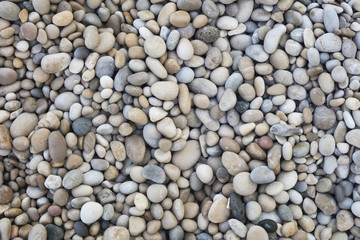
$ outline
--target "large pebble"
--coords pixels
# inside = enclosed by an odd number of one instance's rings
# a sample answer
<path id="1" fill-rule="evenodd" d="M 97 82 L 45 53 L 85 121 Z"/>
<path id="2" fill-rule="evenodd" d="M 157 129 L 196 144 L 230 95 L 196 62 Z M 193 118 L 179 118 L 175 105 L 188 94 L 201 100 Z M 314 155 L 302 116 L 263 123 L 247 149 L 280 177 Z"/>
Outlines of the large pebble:
<path id="1" fill-rule="evenodd" d="M 19 19 L 19 16 L 20 10 L 19 6 L 12 2 L 8 1 L 4 1 L 0 2 L 0 17 L 6 20 L 13 21 L 15 21 Z"/>
<path id="2" fill-rule="evenodd" d="M 315 48 L 320 51 L 323 52 L 329 52 L 329 53 L 333 52 L 337 52 L 341 50 L 342 43 L 341 38 L 333 33 L 326 33 L 322 35 L 315 41 Z"/>
<path id="3" fill-rule="evenodd" d="M 8 85 L 14 83 L 17 79 L 18 75 L 16 71 L 10 68 L 3 67 L 1 68 L 0 69 L 0 85 Z"/>
<path id="4" fill-rule="evenodd" d="M 55 98 L 55 102 L 54 103 L 56 108 L 63 111 L 69 111 L 70 108 L 73 103 L 75 103 L 79 102 L 79 97 L 72 92 L 64 92 L 60 94 Z"/>
<path id="5" fill-rule="evenodd" d="M 32 132 L 35 128 L 38 122 L 38 118 L 36 114 L 30 113 L 22 113 L 14 120 L 10 128 L 10 133 L 13 138 L 19 137 L 22 136 L 28 136 L 30 132 Z"/>
<path id="6" fill-rule="evenodd" d="M 196 164 L 199 159 L 201 154 L 199 142 L 194 140 L 189 140 L 191 141 L 188 141 L 183 149 L 174 153 L 172 160 L 172 163 L 182 170 L 186 170 L 192 167 Z"/>
<path id="7" fill-rule="evenodd" d="M 98 220 L 102 215 L 103 213 L 103 208 L 101 204 L 96 202 L 86 202 L 81 208 L 80 215 L 81 221 L 85 223 L 86 224 L 91 224 Z"/>
<path id="8" fill-rule="evenodd" d="M 166 46 L 165 42 L 161 37 L 157 36 L 152 36 L 148 38 L 147 38 L 144 43 L 144 49 L 147 54 L 151 57 L 154 58 L 158 58 L 165 54 L 166 50 Z"/>
<path id="9" fill-rule="evenodd" d="M 66 154 L 67 144 L 66 146 L 66 141 L 63 135 L 58 131 L 55 131 L 51 132 L 48 138 L 49 153 L 52 160 L 56 162 L 61 162 L 65 160 Z"/>
<path id="10" fill-rule="evenodd" d="M 151 92 L 153 95 L 161 100 L 173 100 L 177 97 L 179 92 L 179 88 L 177 84 L 173 82 L 169 81 L 161 81 L 154 83 L 151 87 Z"/>
<path id="11" fill-rule="evenodd" d="M 254 168 L 251 172 L 250 177 L 253 182 L 257 184 L 264 184 L 273 182 L 275 179 L 275 175 L 274 173 L 269 167 L 265 166 L 261 166 Z"/>
<path id="12" fill-rule="evenodd" d="M 55 53 L 57 54 L 52 54 L 46 55 L 42 58 L 41 63 L 41 67 L 44 72 L 49 73 L 55 73 L 61 71 L 65 69 L 69 66 L 71 59 L 70 55 L 66 53 Z"/>

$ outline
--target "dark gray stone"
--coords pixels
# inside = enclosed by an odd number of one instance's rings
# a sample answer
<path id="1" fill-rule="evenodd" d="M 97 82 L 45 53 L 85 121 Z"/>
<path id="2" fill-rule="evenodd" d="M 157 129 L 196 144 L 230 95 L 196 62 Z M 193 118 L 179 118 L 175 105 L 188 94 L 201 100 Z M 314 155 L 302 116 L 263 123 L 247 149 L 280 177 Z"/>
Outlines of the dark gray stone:
<path id="1" fill-rule="evenodd" d="M 82 222 L 80 221 L 76 221 L 78 222 L 75 222 L 74 226 L 74 230 L 76 234 L 82 237 L 85 237 L 89 235 L 89 230 L 87 226 Z"/>
<path id="2" fill-rule="evenodd" d="M 230 207 L 233 218 L 234 217 L 243 223 L 247 222 L 246 221 L 244 204 L 243 203 L 240 196 L 233 192 L 233 193 L 230 194 Z"/>
<path id="3" fill-rule="evenodd" d="M 286 222 L 292 221 L 293 219 L 293 215 L 291 209 L 286 205 L 280 205 L 278 208 L 278 214 L 281 219 Z"/>
<path id="4" fill-rule="evenodd" d="M 53 224 L 48 224 L 45 226 L 47 233 L 47 240 L 63 240 L 64 238 L 64 230 L 60 227 L 57 226 Z"/>
<path id="5" fill-rule="evenodd" d="M 92 126 L 92 124 L 91 120 L 84 118 L 77 118 L 72 124 L 73 131 L 79 136 L 83 136 L 87 134 L 91 130 Z"/>

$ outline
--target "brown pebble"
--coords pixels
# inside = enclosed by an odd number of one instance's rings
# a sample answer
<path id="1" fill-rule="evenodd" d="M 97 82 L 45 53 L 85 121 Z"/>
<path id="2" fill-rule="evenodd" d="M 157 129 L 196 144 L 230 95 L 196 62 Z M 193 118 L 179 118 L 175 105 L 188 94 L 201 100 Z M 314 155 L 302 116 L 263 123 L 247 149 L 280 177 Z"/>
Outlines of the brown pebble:
<path id="1" fill-rule="evenodd" d="M 10 202 L 12 200 L 13 196 L 13 192 L 11 188 L 5 185 L 2 185 L 0 188 L 0 204 L 6 204 Z"/>
<path id="2" fill-rule="evenodd" d="M 49 215 L 55 217 L 55 216 L 59 216 L 61 213 L 61 208 L 59 206 L 55 205 L 51 205 L 47 210 Z"/>
<path id="3" fill-rule="evenodd" d="M 3 125 L 0 125 L 0 149 L 7 150 L 11 150 L 12 146 L 12 141 L 8 128 Z"/>
<path id="4" fill-rule="evenodd" d="M 35 40 L 37 36 L 37 28 L 34 23 L 29 22 L 25 22 L 27 23 L 22 24 L 20 28 L 20 32 L 24 37 L 26 40 L 31 41 Z"/>

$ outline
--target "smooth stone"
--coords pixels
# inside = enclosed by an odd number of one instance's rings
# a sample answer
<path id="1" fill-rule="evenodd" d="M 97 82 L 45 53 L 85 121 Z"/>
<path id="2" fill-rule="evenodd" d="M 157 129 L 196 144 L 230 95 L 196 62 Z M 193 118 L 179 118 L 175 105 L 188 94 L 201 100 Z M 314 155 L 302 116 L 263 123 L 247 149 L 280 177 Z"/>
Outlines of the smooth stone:
<path id="1" fill-rule="evenodd" d="M 95 186 L 99 185 L 103 182 L 104 178 L 104 176 L 102 172 L 94 170 L 91 170 L 85 173 L 84 174 L 83 184 L 89 185 L 91 186 Z"/>
<path id="2" fill-rule="evenodd" d="M 190 140 L 188 141 L 187 141 L 185 146 L 182 150 L 175 152 L 172 159 L 172 163 L 177 166 L 180 170 L 185 170 L 189 169 L 195 165 L 200 158 L 201 155 L 200 146 L 199 142 L 194 140 Z"/>
<path id="3" fill-rule="evenodd" d="M 360 217 L 360 201 L 358 201 L 354 202 L 351 206 L 351 211 L 356 217 Z"/>
<path id="4" fill-rule="evenodd" d="M 334 32 L 335 29 L 339 29 L 339 19 L 337 14 L 335 10 L 332 6 L 326 6 L 324 9 L 324 20 L 323 20 L 325 27 L 326 31 L 330 33 Z"/>
<path id="5" fill-rule="evenodd" d="M 0 68 L 0 85 L 8 85 L 13 83 L 17 80 L 18 76 L 18 73 L 14 70 L 10 68 L 9 68 L 4 67 Z"/>
<path id="6" fill-rule="evenodd" d="M 333 52 L 337 52 L 341 50 L 342 43 L 341 38 L 333 33 L 326 33 L 322 35 L 315 41 L 315 48 L 320 51 L 323 52 L 329 52 L 329 53 Z"/>
<path id="7" fill-rule="evenodd" d="M 52 22 L 57 26 L 63 27 L 69 25 L 73 20 L 73 13 L 70 11 L 63 11 L 56 14 L 52 17 Z"/>
<path id="8" fill-rule="evenodd" d="M 84 174 L 79 170 L 77 169 L 75 169 L 68 172 L 64 175 L 62 183 L 65 189 L 72 189 L 82 184 L 84 178 Z"/>
<path id="9" fill-rule="evenodd" d="M 92 123 L 91 120 L 87 119 L 88 118 L 84 118 L 80 117 L 82 118 L 77 118 L 72 124 L 72 128 L 76 135 L 79 136 L 84 136 L 89 132 L 90 132 L 92 127 Z"/>
<path id="10" fill-rule="evenodd" d="M 65 69 L 69 66 L 71 59 L 70 55 L 66 53 L 55 53 L 57 54 L 52 54 L 46 55 L 42 58 L 41 63 L 41 67 L 43 71 L 50 74 L 59 72 Z"/>
<path id="11" fill-rule="evenodd" d="M 296 184 L 298 180 L 298 176 L 296 171 L 293 170 L 288 172 L 284 171 L 280 172 L 277 176 L 277 181 L 278 181 L 282 182 L 284 186 L 284 190 L 288 190 L 294 187 Z"/>
<path id="12" fill-rule="evenodd" d="M 219 105 L 220 110 L 225 112 L 230 110 L 234 108 L 236 104 L 237 99 L 236 95 L 232 89 L 226 89 L 220 100 Z"/>
<path id="13" fill-rule="evenodd" d="M 61 131 L 55 131 L 51 132 L 48 138 L 48 142 L 49 154 L 52 160 L 56 162 L 61 162 L 65 160 L 67 147 L 66 141 L 64 137 L 60 132 Z"/>
<path id="14" fill-rule="evenodd" d="M 28 236 L 28 240 L 46 240 L 47 238 L 47 231 L 43 224 L 35 224 L 31 229 Z"/>
<path id="15" fill-rule="evenodd" d="M 358 148 L 360 148 L 360 137 L 359 139 L 360 134 L 360 130 L 358 129 L 353 129 L 346 133 L 345 138 L 346 142 Z"/>
<path id="16" fill-rule="evenodd" d="M 234 232 L 236 235 L 242 238 L 244 238 L 245 237 L 247 232 L 247 228 L 243 223 L 236 219 L 230 219 L 229 218 L 228 223 L 230 227 Z"/>
<path id="17" fill-rule="evenodd" d="M 179 92 L 179 88 L 177 84 L 175 82 L 165 81 L 158 81 L 151 86 L 151 92 L 153 95 L 161 100 L 173 100 L 177 97 Z"/>
<path id="18" fill-rule="evenodd" d="M 16 138 L 21 136 L 25 136 L 27 137 L 35 128 L 38 122 L 38 118 L 36 114 L 30 113 L 25 113 L 27 112 L 20 114 L 13 122 L 10 127 L 10 133 L 12 138 Z"/>
<path id="19" fill-rule="evenodd" d="M 159 184 L 151 184 L 147 189 L 146 193 L 149 200 L 154 203 L 158 203 L 164 200 L 166 197 L 168 193 L 166 186 Z"/>
<path id="20" fill-rule="evenodd" d="M 271 233 L 276 232 L 278 227 L 277 223 L 274 221 L 270 219 L 266 219 L 261 221 L 257 224 L 260 226 L 265 229 L 266 232 Z"/>
<path id="21" fill-rule="evenodd" d="M 85 237 L 89 235 L 89 230 L 87 226 L 82 222 L 80 221 L 76 221 L 78 222 L 75 222 L 74 226 L 74 230 L 76 234 L 82 237 Z"/>
<path id="22" fill-rule="evenodd" d="M 64 230 L 60 227 L 53 224 L 48 224 L 45 226 L 47 233 L 47 239 L 57 240 L 61 240 L 64 239 Z"/>
<path id="23" fill-rule="evenodd" d="M 162 183 L 165 181 L 166 177 L 164 170 L 160 167 L 153 164 L 148 164 L 150 165 L 146 165 L 142 170 L 142 173 L 143 177 L 156 183 Z"/>
<path id="24" fill-rule="evenodd" d="M 37 187 L 29 186 L 28 186 L 26 190 L 26 192 L 27 196 L 33 199 L 37 199 L 42 197 L 48 192 L 45 190 L 43 190 Z"/>
<path id="25" fill-rule="evenodd" d="M 0 186 L 0 204 L 7 204 L 12 201 L 13 197 L 13 192 L 11 188 L 5 185 L 1 185 L 3 186 Z"/>
<path id="26" fill-rule="evenodd" d="M 333 154 L 335 150 L 335 140 L 333 136 L 329 134 L 327 134 L 320 138 L 319 145 L 319 151 L 322 155 L 327 156 L 329 156 Z"/>
<path id="27" fill-rule="evenodd" d="M 316 107 L 313 115 L 314 117 L 314 125 L 318 128 L 322 130 L 327 130 L 331 128 L 335 125 L 336 121 L 336 116 L 333 110 L 324 106 L 319 106 L 321 107 Z"/>
<path id="28" fill-rule="evenodd" d="M 107 76 L 112 77 L 115 71 L 115 61 L 113 57 L 109 56 L 102 56 L 104 57 L 100 57 L 97 62 L 95 68 L 96 75 L 99 79 L 104 76 Z M 115 86 L 115 83 L 114 84 Z"/>
<path id="29" fill-rule="evenodd" d="M 19 19 L 19 17 L 20 9 L 18 5 L 12 2 L 8 1 L 4 1 L 0 2 L 0 17 L 6 20 L 11 21 L 15 21 Z"/>
<path id="30" fill-rule="evenodd" d="M 273 182 L 275 179 L 275 175 L 274 173 L 269 167 L 265 166 L 261 166 L 254 168 L 251 172 L 250 177 L 253 182 L 257 184 L 265 184 Z"/>
<path id="31" fill-rule="evenodd" d="M 229 201 L 231 213 L 232 213 L 232 216 L 244 223 L 245 223 L 246 220 L 245 215 L 245 209 L 244 204 L 240 196 L 233 192 L 233 193 L 230 194 L 230 201 Z"/>
<path id="32" fill-rule="evenodd" d="M 205 184 L 209 184 L 211 181 L 213 177 L 213 172 L 212 168 L 208 165 L 204 164 L 199 164 L 196 169 L 196 174 L 200 181 L 204 183 Z"/>
<path id="33" fill-rule="evenodd" d="M 137 135 L 131 135 L 131 136 L 125 138 L 125 144 L 126 154 L 131 161 L 135 164 L 141 163 L 145 156 L 145 152 L 146 148 L 145 143 L 143 138 Z"/>
<path id="34" fill-rule="evenodd" d="M 264 40 L 264 50 L 269 54 L 271 54 L 275 52 L 280 42 L 280 40 L 283 34 L 285 34 L 286 30 L 286 27 L 282 24 L 277 24 L 279 25 L 275 25 L 271 30 L 266 33 Z"/>
<path id="35" fill-rule="evenodd" d="M 302 157 L 306 156 L 309 152 L 310 148 L 310 144 L 307 142 L 301 142 L 297 144 L 296 144 L 293 149 L 293 156 L 296 157 Z"/>
<path id="36" fill-rule="evenodd" d="M 152 36 L 148 38 L 147 38 L 144 43 L 144 49 L 145 51 L 150 57 L 155 58 L 159 58 L 165 54 L 166 50 L 166 46 L 165 42 L 161 37 L 157 36 Z"/>
<path id="37" fill-rule="evenodd" d="M 241 172 L 236 175 L 233 180 L 234 190 L 238 195 L 243 196 L 247 196 L 252 194 L 256 191 L 257 187 L 257 184 L 252 181 L 250 177 L 250 173 L 246 172 Z"/>
<path id="38" fill-rule="evenodd" d="M 220 223 L 226 221 L 229 217 L 231 212 L 230 211 L 226 206 L 227 206 L 228 199 L 222 195 L 219 195 L 210 207 L 208 214 L 208 219 L 213 223 Z"/>
<path id="39" fill-rule="evenodd" d="M 126 240 L 130 240 L 130 235 L 129 231 L 125 227 L 119 226 L 112 226 L 108 228 L 104 231 L 103 238 L 105 240 L 119 240 L 117 239 Z"/>
<path id="40" fill-rule="evenodd" d="M 265 240 L 269 240 L 269 237 L 267 233 L 264 228 L 255 225 L 249 228 L 246 238 L 248 240 L 256 240 L 260 239 Z"/>
<path id="41" fill-rule="evenodd" d="M 246 48 L 245 53 L 246 51 L 247 56 L 248 56 L 254 60 L 258 62 L 264 62 L 268 60 L 269 56 L 270 55 L 266 52 L 264 50 L 263 46 L 259 44 L 255 44 L 257 45 L 252 45 Z"/>
<path id="42" fill-rule="evenodd" d="M 177 46 L 176 50 L 177 56 L 181 59 L 185 61 L 189 60 L 193 57 L 194 53 L 194 49 L 193 46 L 189 40 L 185 38 L 181 38 Z"/>
<path id="43" fill-rule="evenodd" d="M 86 224 L 91 224 L 95 222 L 102 216 L 103 212 L 103 208 L 101 204 L 96 202 L 87 202 L 81 207 L 80 216 L 82 222 Z"/>
<path id="44" fill-rule="evenodd" d="M 60 94 L 55 98 L 55 102 L 54 103 L 56 108 L 63 111 L 69 111 L 70 108 L 73 103 L 75 103 L 79 102 L 79 97 L 72 92 L 64 92 Z"/>
<path id="45" fill-rule="evenodd" d="M 292 221 L 293 219 L 293 214 L 290 208 L 286 205 L 280 205 L 277 209 L 278 214 L 281 219 L 286 222 Z"/>

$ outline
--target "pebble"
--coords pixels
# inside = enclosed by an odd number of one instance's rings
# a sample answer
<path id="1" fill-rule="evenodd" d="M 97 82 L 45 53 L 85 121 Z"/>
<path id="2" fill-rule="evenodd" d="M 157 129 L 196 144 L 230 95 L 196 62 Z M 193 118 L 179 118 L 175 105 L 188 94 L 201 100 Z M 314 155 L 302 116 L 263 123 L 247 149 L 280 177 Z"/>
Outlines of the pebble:
<path id="1" fill-rule="evenodd" d="M 83 118 L 77 118 L 72 124 L 72 128 L 76 135 L 80 136 L 84 136 L 89 132 L 91 131 L 92 127 L 92 123 L 89 119 Z"/>
<path id="2" fill-rule="evenodd" d="M 250 227 L 247 234 L 247 238 L 246 239 L 250 240 L 261 239 L 268 240 L 269 238 L 268 233 L 262 227 L 254 225 L 255 226 Z"/>
<path id="3" fill-rule="evenodd" d="M 157 36 L 153 36 L 151 37 L 146 39 L 144 43 L 144 49 L 147 54 L 151 57 L 154 58 L 158 58 L 165 54 L 166 50 L 166 46 L 165 42 L 161 37 Z"/>
<path id="4" fill-rule="evenodd" d="M 19 19 L 20 8 L 15 3 L 8 1 L 4 1 L 0 2 L 0 17 L 6 20 L 11 21 L 15 21 Z"/>
<path id="5" fill-rule="evenodd" d="M 49 73 L 54 73 L 59 72 L 65 69 L 69 66 L 71 59 L 70 55 L 66 53 L 55 53 L 57 54 L 52 54 L 46 55 L 42 58 L 41 63 L 41 67 L 44 72 Z"/>
<path id="6" fill-rule="evenodd" d="M 35 224 L 31 229 L 29 232 L 28 239 L 31 240 L 46 240 L 47 238 L 47 231 L 43 224 Z"/>
<path id="7" fill-rule="evenodd" d="M 103 206 L 100 204 L 96 202 L 86 202 L 81 208 L 80 214 L 80 218 L 83 223 L 87 224 L 91 224 L 95 222 L 102 216 L 103 212 Z"/>
<path id="8" fill-rule="evenodd" d="M 265 166 L 260 166 L 255 168 L 251 171 L 250 178 L 252 179 L 250 180 L 257 184 L 265 184 L 273 182 L 275 179 L 275 175 L 274 173 L 269 167 Z"/>
<path id="9" fill-rule="evenodd" d="M 0 68 L 0 84 L 3 85 L 9 85 L 13 83 L 17 80 L 18 76 L 17 72 L 14 70 L 10 68 L 7 68 L 4 67 Z"/>
<path id="10" fill-rule="evenodd" d="M 277 231 L 278 226 L 276 222 L 270 219 L 267 219 L 263 220 L 258 223 L 259 225 L 260 226 L 265 229 L 265 231 L 269 233 L 273 233 L 273 232 Z"/>
<path id="11" fill-rule="evenodd" d="M 125 227 L 119 226 L 112 226 L 108 228 L 104 231 L 103 239 L 106 240 L 112 240 L 121 239 L 128 240 L 130 239 L 130 235 L 129 231 Z"/>
<path id="12" fill-rule="evenodd" d="M 32 132 L 35 128 L 38 122 L 38 118 L 36 114 L 32 113 L 22 113 L 14 120 L 10 128 L 10 134 L 12 138 L 16 138 L 22 136 L 28 136 L 30 132 Z"/>
<path id="13" fill-rule="evenodd" d="M 50 239 L 59 240 L 64 238 L 64 230 L 60 227 L 53 224 L 48 224 L 45 226 L 47 233 L 47 239 Z"/>
<path id="14" fill-rule="evenodd" d="M 227 202 L 228 201 L 227 198 L 222 195 L 221 195 L 217 197 L 217 198 L 212 204 L 210 207 L 208 214 L 208 220 L 214 223 L 220 223 L 225 221 L 229 218 L 230 214 L 230 210 L 226 208 Z"/>
<path id="15" fill-rule="evenodd" d="M 246 172 L 241 172 L 236 175 L 233 180 L 234 188 L 235 192 L 241 196 L 247 196 L 252 194 L 256 191 L 257 187 L 257 184 L 252 181 L 250 177 L 250 173 Z"/>
<path id="16" fill-rule="evenodd" d="M 315 48 L 320 51 L 323 52 L 328 52 L 328 53 L 340 51 L 341 50 L 342 42 L 340 38 L 341 37 L 339 37 L 333 33 L 325 33 L 315 40 Z"/>
<path id="17" fill-rule="evenodd" d="M 320 106 L 315 108 L 314 117 L 314 123 L 316 127 L 322 130 L 327 130 L 331 128 L 335 125 L 336 119 L 336 118 L 335 114 L 333 110 L 328 108 L 324 106 Z"/>
<path id="18" fill-rule="evenodd" d="M 143 177 L 156 183 L 162 183 L 165 181 L 166 177 L 164 170 L 158 166 L 151 164 L 150 165 L 146 165 L 142 170 L 142 173 Z"/>
<path id="19" fill-rule="evenodd" d="M 0 188 L 0 204 L 6 204 L 10 202 L 11 202 L 11 201 L 13 197 L 13 192 L 11 188 L 5 185 L 2 185 Z"/>

